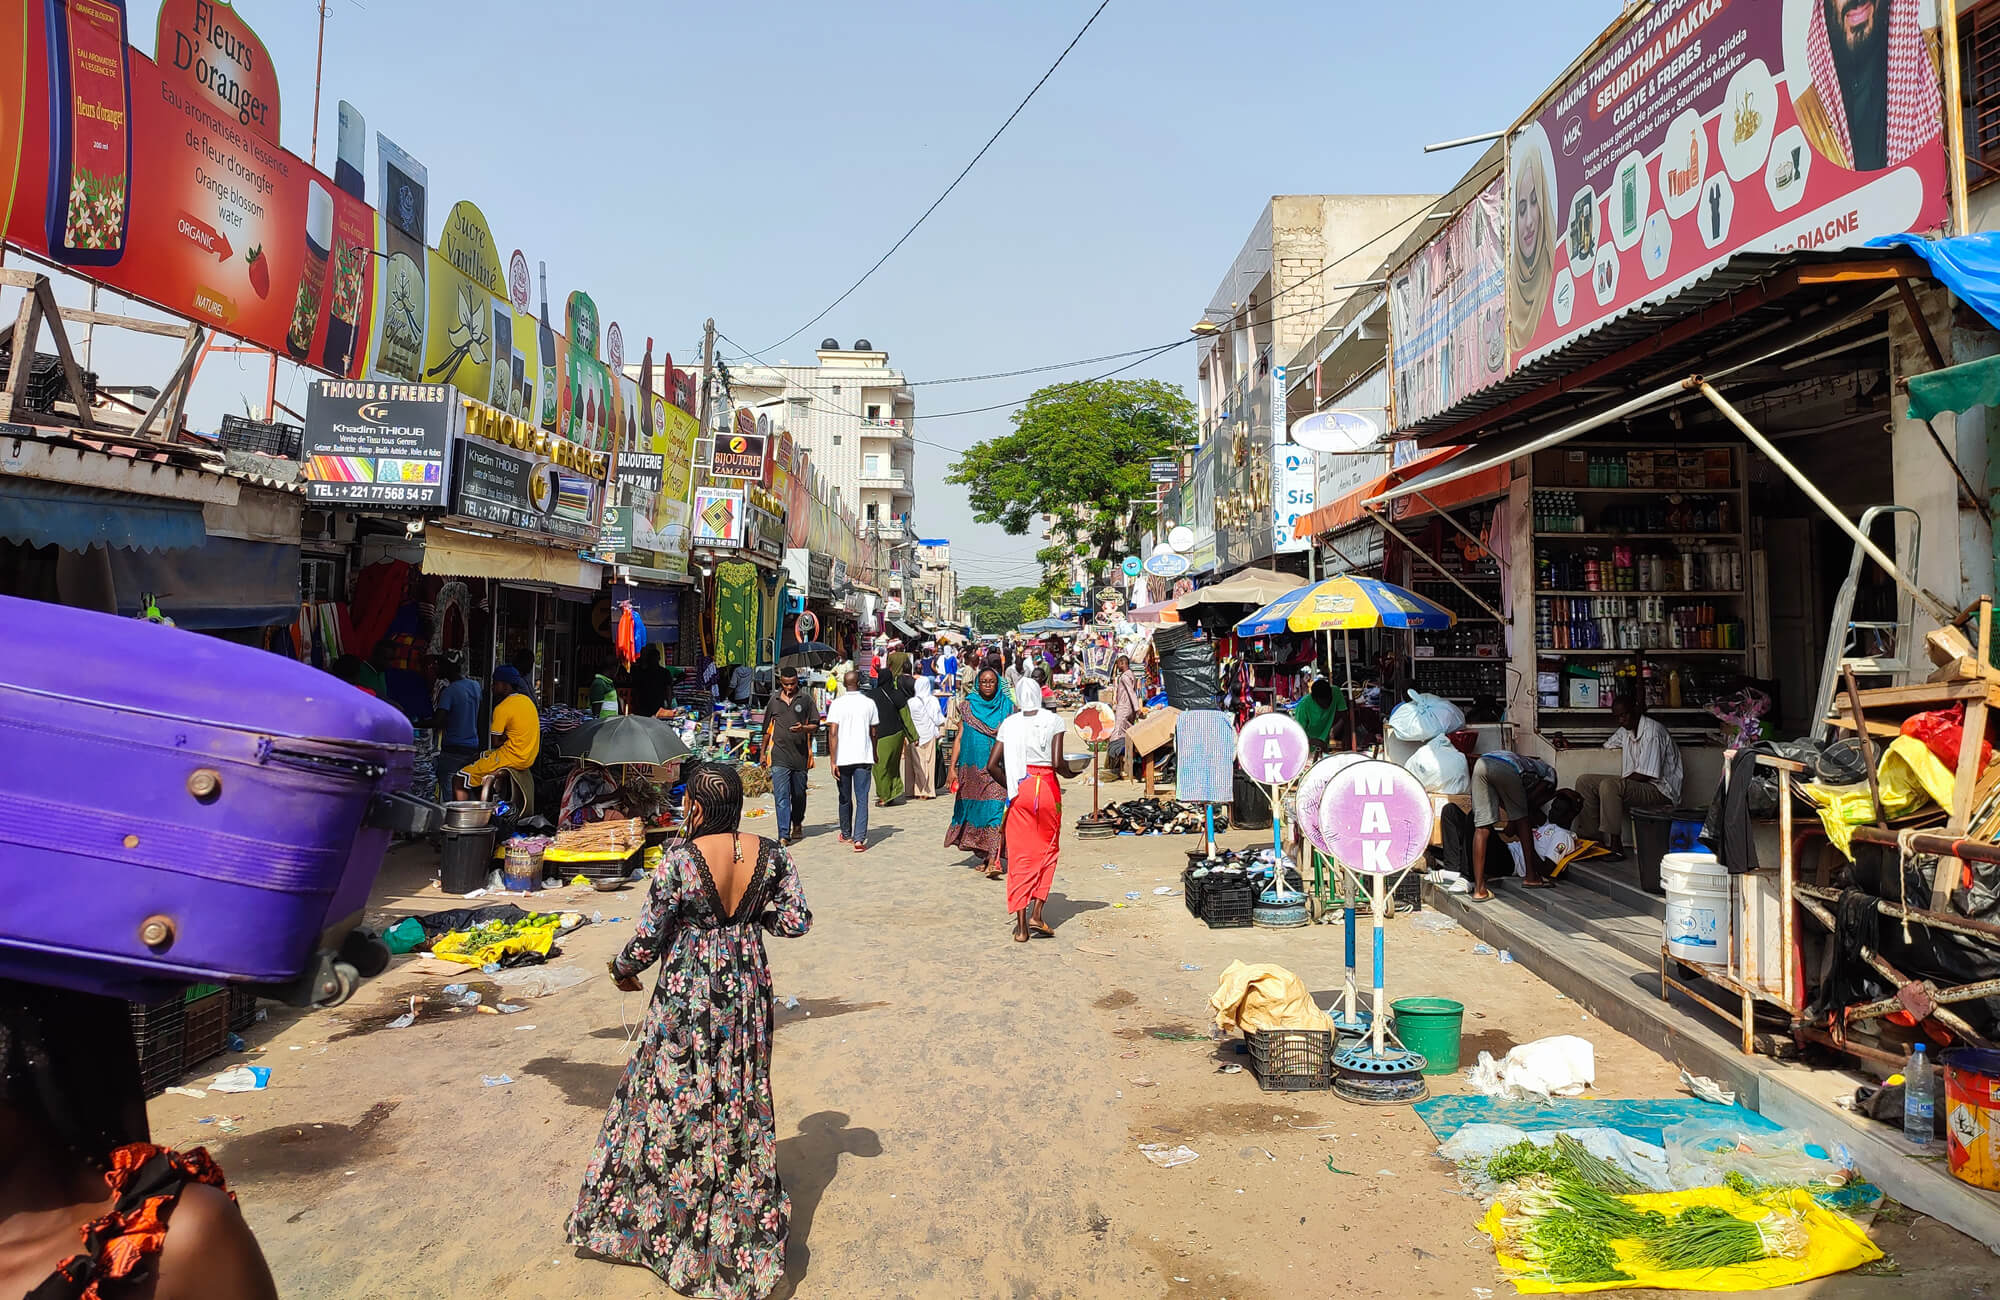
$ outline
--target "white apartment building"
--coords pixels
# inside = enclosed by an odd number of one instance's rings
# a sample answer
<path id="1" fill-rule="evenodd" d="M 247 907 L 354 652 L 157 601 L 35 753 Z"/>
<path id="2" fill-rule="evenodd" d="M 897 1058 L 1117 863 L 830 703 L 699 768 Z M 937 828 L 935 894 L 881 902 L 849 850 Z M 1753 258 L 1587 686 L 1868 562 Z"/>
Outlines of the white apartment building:
<path id="1" fill-rule="evenodd" d="M 950 543 L 945 539 L 918 539 L 916 546 L 917 569 L 915 595 L 916 614 L 920 620 L 951 624 L 959 622 L 957 576 L 951 564 Z"/>
<path id="2" fill-rule="evenodd" d="M 872 524 L 882 539 L 901 543 L 912 538 L 910 519 L 914 504 L 914 438 L 915 398 L 902 373 L 889 367 L 889 355 L 862 338 L 846 348 L 830 337 L 817 348 L 815 365 L 745 365 L 729 367 L 732 402 L 768 417 L 773 430 L 788 430 L 808 447 L 821 478 L 835 487 L 841 505 L 852 506 L 865 529 Z"/>

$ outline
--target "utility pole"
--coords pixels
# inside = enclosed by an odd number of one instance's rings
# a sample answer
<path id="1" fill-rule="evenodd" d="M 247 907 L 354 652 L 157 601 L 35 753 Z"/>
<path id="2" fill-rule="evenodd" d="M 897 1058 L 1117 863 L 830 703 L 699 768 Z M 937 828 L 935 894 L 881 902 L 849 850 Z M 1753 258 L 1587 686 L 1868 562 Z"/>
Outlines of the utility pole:
<path id="1" fill-rule="evenodd" d="M 702 378 L 700 390 L 700 422 L 703 435 L 712 437 L 714 405 L 713 394 L 716 329 L 714 319 L 705 320 L 702 353 Z"/>

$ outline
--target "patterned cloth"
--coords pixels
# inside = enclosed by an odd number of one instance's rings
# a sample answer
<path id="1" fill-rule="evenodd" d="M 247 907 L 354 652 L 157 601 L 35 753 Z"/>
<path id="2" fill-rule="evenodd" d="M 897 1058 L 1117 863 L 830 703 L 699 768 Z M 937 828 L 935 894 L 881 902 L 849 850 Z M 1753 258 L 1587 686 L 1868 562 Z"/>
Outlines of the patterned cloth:
<path id="1" fill-rule="evenodd" d="M 170 1217 L 188 1183 L 204 1183 L 226 1193 L 225 1177 L 201 1147 L 182 1154 L 143 1142 L 114 1148 L 105 1180 L 115 1199 L 110 1211 L 81 1227 L 84 1251 L 65 1259 L 49 1277 L 26 1296 L 24 1300 L 113 1300 L 117 1297 L 153 1294 L 155 1259 L 163 1249 Z"/>
<path id="2" fill-rule="evenodd" d="M 715 611 L 715 663 L 724 665 L 756 663 L 759 608 L 757 569 L 747 562 L 729 562 L 717 566 L 715 574 L 716 590 Z"/>
<path id="3" fill-rule="evenodd" d="M 1942 120 L 1941 93 L 1922 24 L 1919 0 L 1891 0 L 1883 6 L 1887 11 L 1887 102 L 1886 161 L 1891 168 L 1906 160 L 1940 132 Z M 1811 76 L 1810 89 L 1799 88 L 1794 98 L 1813 96 L 1840 153 L 1832 160 L 1844 167 L 1854 167 L 1852 134 L 1826 23 L 1825 6 L 1817 0 L 1811 0 L 1806 29 L 1807 61 Z M 1801 117 L 1811 119 L 1811 113 L 1801 104 Z"/>
<path id="4" fill-rule="evenodd" d="M 806 934 L 812 921 L 791 855 L 774 841 L 759 839 L 755 872 L 733 915 L 725 909 L 703 856 L 685 841 L 669 841 L 651 881 L 647 905 L 631 941 L 612 963 L 619 976 L 637 975 L 658 959 L 663 965 L 632 1057 L 614 1096 L 566 1231 L 568 1242 L 615 1259 L 646 1265 L 675 1290 L 690 1296 L 763 1300 L 780 1280 L 791 1206 L 778 1177 L 769 1071 L 774 1017 L 771 980 L 761 930 L 789 938 Z"/>
<path id="5" fill-rule="evenodd" d="M 1176 720 L 1176 793 L 1181 800 L 1199 803 L 1228 803 L 1233 801 L 1235 734 L 1230 715 L 1219 710 L 1188 710 Z"/>

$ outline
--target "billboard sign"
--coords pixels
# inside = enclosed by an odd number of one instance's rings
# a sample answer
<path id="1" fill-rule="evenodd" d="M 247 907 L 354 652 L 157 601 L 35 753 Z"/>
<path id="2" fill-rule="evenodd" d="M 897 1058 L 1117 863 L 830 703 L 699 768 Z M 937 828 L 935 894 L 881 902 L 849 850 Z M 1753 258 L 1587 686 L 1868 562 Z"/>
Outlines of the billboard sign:
<path id="1" fill-rule="evenodd" d="M 308 388 L 302 455 L 308 498 L 311 502 L 424 509 L 444 506 L 446 499 L 446 467 L 454 405 L 450 389 L 443 385 L 319 379 Z"/>
<path id="2" fill-rule="evenodd" d="M 761 482 L 765 475 L 768 440 L 767 435 L 739 432 L 717 436 L 714 442 L 710 471 L 714 478 Z"/>
<path id="3" fill-rule="evenodd" d="M 461 436 L 456 441 L 451 513 L 511 528 L 586 543 L 595 532 L 596 481 L 562 468 L 535 455 L 477 437 Z"/>
<path id="4" fill-rule="evenodd" d="M 1420 421 L 1447 410 L 1463 398 L 1503 379 L 1508 372 L 1503 225 L 1504 173 L 1494 178 L 1443 230 L 1391 276 L 1388 297 L 1396 389 L 1396 415 L 1400 423 Z"/>
<path id="5" fill-rule="evenodd" d="M 703 487 L 695 489 L 692 504 L 692 546 L 718 549 L 736 549 L 744 546 L 744 494 L 742 489 Z"/>
<path id="6" fill-rule="evenodd" d="M 1879 236 L 1935 230 L 1948 214 L 1942 111 L 1933 0 L 1880 0 L 1835 4 L 1827 0 L 1664 0 L 1639 10 L 1510 140 L 1506 287 L 1509 345 L 1516 364 L 1535 359 L 1618 311 L 1666 298 L 1736 252 L 1852 247 Z"/>

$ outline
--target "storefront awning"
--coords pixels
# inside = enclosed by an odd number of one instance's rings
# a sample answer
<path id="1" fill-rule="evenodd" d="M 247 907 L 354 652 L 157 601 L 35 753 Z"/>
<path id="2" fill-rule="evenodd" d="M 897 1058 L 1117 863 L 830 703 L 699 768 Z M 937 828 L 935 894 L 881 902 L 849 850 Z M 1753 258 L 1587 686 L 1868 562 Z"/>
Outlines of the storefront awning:
<path id="1" fill-rule="evenodd" d="M 897 616 L 890 616 L 884 620 L 888 628 L 896 635 L 904 639 L 913 641 L 922 639 L 922 633 L 910 623 Z"/>
<path id="2" fill-rule="evenodd" d="M 601 588 L 604 566 L 568 551 L 507 539 L 481 536 L 433 526 L 424 531 L 425 544 L 421 568 L 425 574 L 458 577 L 476 577 L 563 589 L 578 599 L 589 598 Z"/>
<path id="3" fill-rule="evenodd" d="M 197 547 L 150 553 L 128 550 L 111 550 L 108 561 L 119 615 L 131 617 L 143 612 L 148 594 L 178 627 L 199 631 L 276 626 L 292 623 L 300 614 L 300 546 L 213 536 Z"/>
<path id="4" fill-rule="evenodd" d="M 1976 406 L 2000 406 L 2000 356 L 1991 356 L 1962 364 L 1911 376 L 1907 380 L 1909 395 L 1909 414 L 1912 419 L 1928 420 L 1939 414 L 1962 412 Z"/>
<path id="5" fill-rule="evenodd" d="M 1167 623 L 1177 623 L 1181 621 L 1175 600 L 1170 599 L 1164 601 L 1132 608 L 1126 615 L 1127 620 L 1136 624 Z"/>
<path id="6" fill-rule="evenodd" d="M 35 547 L 52 545 L 79 554 L 98 546 L 117 551 L 163 552 L 201 547 L 207 539 L 201 502 L 135 495 L 12 476 L 0 480 L 0 538 Z"/>

